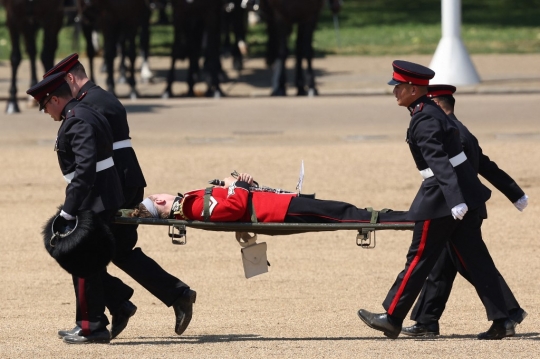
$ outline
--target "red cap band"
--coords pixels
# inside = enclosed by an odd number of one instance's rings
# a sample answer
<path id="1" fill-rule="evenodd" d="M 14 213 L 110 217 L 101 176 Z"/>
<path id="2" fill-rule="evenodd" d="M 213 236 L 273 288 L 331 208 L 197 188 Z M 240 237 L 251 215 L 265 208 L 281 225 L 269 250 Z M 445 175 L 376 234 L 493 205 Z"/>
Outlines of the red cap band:
<path id="1" fill-rule="evenodd" d="M 453 91 L 449 90 L 438 90 L 436 91 L 432 91 L 427 94 L 428 97 L 436 97 L 449 95 L 453 95 Z"/>
<path id="2" fill-rule="evenodd" d="M 408 76 L 394 71 L 393 74 L 393 79 L 400 82 L 414 84 L 412 85 L 424 86 L 428 86 L 429 84 L 429 79 L 422 79 L 415 77 Z"/>
<path id="3" fill-rule="evenodd" d="M 65 72 L 60 72 L 53 75 L 49 76 L 38 83 L 28 90 L 27 89 L 27 94 L 31 95 L 38 102 L 40 102 L 48 96 L 53 92 L 59 87 L 66 82 L 64 78 L 66 74 Z"/>
<path id="4" fill-rule="evenodd" d="M 61 61 L 43 75 L 43 79 L 54 74 L 61 72 L 67 72 L 80 61 L 78 61 L 79 55 L 76 53 L 70 55 Z"/>

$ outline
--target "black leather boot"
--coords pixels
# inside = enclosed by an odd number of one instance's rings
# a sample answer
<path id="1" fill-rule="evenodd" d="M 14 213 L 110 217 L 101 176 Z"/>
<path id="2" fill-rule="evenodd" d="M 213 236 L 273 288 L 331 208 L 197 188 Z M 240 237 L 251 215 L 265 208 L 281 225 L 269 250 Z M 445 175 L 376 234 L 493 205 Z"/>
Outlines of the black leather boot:
<path id="1" fill-rule="evenodd" d="M 399 336 L 401 329 L 401 324 L 392 319 L 387 313 L 375 314 L 363 309 L 358 310 L 358 315 L 363 322 L 370 327 L 376 330 L 382 331 L 387 338 L 395 339 Z"/>
<path id="2" fill-rule="evenodd" d="M 111 339 L 116 338 L 126 327 L 130 318 L 136 313 L 137 307 L 133 303 L 129 301 L 125 301 L 116 312 L 112 314 L 111 335 Z"/>
<path id="3" fill-rule="evenodd" d="M 514 326 L 518 324 L 521 324 L 523 320 L 527 317 L 528 314 L 524 309 L 520 308 L 516 308 L 518 309 L 511 310 L 509 313 L 509 319 L 515 323 L 515 325 Z"/>
<path id="4" fill-rule="evenodd" d="M 402 328 L 401 333 L 402 334 L 409 336 L 419 337 L 424 336 L 437 336 L 440 334 L 439 330 L 439 326 L 438 322 L 434 322 L 425 324 L 418 322 L 411 326 Z"/>
<path id="5" fill-rule="evenodd" d="M 85 336 L 83 335 L 68 335 L 63 338 L 63 342 L 69 344 L 89 344 L 93 343 L 102 344 L 106 344 L 110 342 L 110 332 L 106 329 L 100 329 L 102 330 L 95 331 L 90 334 Z"/>
<path id="6" fill-rule="evenodd" d="M 81 328 L 77 326 L 75 326 L 75 327 L 69 330 L 59 330 L 58 332 L 58 336 L 61 340 L 62 339 L 66 336 L 73 335 L 78 335 L 81 330 Z"/>
<path id="7" fill-rule="evenodd" d="M 494 320 L 490 328 L 485 332 L 478 334 L 477 338 L 481 340 L 498 340 L 515 335 L 514 327 L 509 319 L 498 319 Z"/>
<path id="8" fill-rule="evenodd" d="M 181 335 L 187 328 L 192 318 L 193 306 L 196 300 L 196 292 L 188 288 L 184 292 L 174 303 L 172 306 L 174 310 L 175 316 L 175 330 L 176 334 Z"/>

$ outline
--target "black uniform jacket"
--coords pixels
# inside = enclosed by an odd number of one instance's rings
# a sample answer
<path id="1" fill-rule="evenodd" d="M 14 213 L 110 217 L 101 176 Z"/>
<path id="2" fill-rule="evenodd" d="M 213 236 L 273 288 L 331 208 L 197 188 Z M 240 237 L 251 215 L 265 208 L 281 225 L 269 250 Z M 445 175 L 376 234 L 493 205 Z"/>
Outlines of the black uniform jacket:
<path id="1" fill-rule="evenodd" d="M 420 188 L 409 210 L 408 220 L 422 220 L 438 218 L 451 215 L 451 208 L 461 203 L 466 203 L 469 209 L 475 209 L 485 204 L 492 192 L 481 183 L 474 168 L 468 160 L 455 167 L 450 163 L 450 159 L 463 151 L 458 128 L 437 105 L 425 96 L 412 103 L 409 108 L 411 112 L 411 119 L 407 133 L 407 141 L 418 170 L 431 169 L 434 176 L 423 180 Z"/>
<path id="2" fill-rule="evenodd" d="M 109 92 L 104 90 L 91 81 L 88 81 L 80 90 L 77 96 L 79 101 L 96 110 L 106 118 L 112 130 L 114 142 L 130 139 L 130 132 L 125 108 L 114 95 Z M 114 150 L 114 162 L 123 187 L 132 187 L 130 188 L 146 187 L 146 183 L 134 150 L 131 146 Z"/>
<path id="3" fill-rule="evenodd" d="M 458 127 L 464 151 L 466 154 L 469 161 L 472 165 L 476 172 L 490 182 L 493 186 L 507 197 L 512 203 L 515 202 L 524 195 L 524 192 L 518 185 L 506 172 L 499 168 L 495 162 L 491 161 L 489 157 L 483 153 L 483 152 L 476 137 L 471 133 L 465 125 L 458 120 L 454 114 L 447 115 Z"/>
<path id="4" fill-rule="evenodd" d="M 96 111 L 82 103 L 72 100 L 65 107 L 63 111 L 64 118 L 59 129 L 55 148 L 62 173 L 64 175 L 74 172 L 74 176 L 66 188 L 66 195 L 63 210 L 72 215 L 76 215 L 79 210 L 91 210 L 95 213 L 99 213 L 105 210 L 117 210 L 124 201 L 120 181 L 114 166 L 108 168 L 96 173 L 96 163 L 113 156 L 113 141 L 111 129 L 106 119 Z"/>

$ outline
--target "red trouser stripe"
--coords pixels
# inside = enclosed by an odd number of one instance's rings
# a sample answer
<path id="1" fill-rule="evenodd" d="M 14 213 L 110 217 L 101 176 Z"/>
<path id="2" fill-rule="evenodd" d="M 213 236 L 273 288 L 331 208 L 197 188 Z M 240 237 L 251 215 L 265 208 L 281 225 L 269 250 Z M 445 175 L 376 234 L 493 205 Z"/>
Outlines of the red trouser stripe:
<path id="1" fill-rule="evenodd" d="M 459 260 L 465 270 L 467 270 L 467 268 L 460 254 L 454 244 L 452 242 L 452 245 L 453 249 Z"/>
<path id="2" fill-rule="evenodd" d="M 344 219 L 321 215 L 317 214 L 305 213 L 287 213 L 286 215 L 291 217 L 298 216 L 306 216 L 322 218 L 342 223 L 348 222 L 357 223 L 370 223 L 370 220 L 350 219 Z"/>
<path id="3" fill-rule="evenodd" d="M 90 335 L 90 330 L 88 316 L 87 303 L 85 293 L 85 278 L 78 278 L 78 295 L 79 307 L 81 318 L 81 323 L 82 335 Z"/>
<path id="4" fill-rule="evenodd" d="M 392 315 L 394 310 L 398 303 L 401 296 L 412 273 L 419 261 L 422 256 L 428 234 L 429 224 L 430 226 L 430 220 L 426 220 L 423 225 L 422 234 L 418 250 L 416 255 L 410 265 L 392 302 L 388 310 L 388 314 Z"/>

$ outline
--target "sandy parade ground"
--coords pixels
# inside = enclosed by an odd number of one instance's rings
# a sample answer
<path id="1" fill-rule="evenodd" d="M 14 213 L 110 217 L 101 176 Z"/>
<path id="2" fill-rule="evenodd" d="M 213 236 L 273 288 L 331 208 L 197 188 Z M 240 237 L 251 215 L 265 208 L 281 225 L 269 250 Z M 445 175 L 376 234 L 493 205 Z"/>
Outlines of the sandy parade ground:
<path id="1" fill-rule="evenodd" d="M 251 279 L 244 278 L 239 247 L 232 233 L 187 229 L 187 246 L 172 245 L 165 226 L 140 226 L 138 245 L 167 270 L 190 285 L 198 294 L 192 323 L 182 337 L 175 334 L 173 312 L 112 264 L 108 270 L 136 289 L 132 301 L 139 309 L 125 330 L 109 345 L 68 345 L 57 339 L 56 330 L 73 327 L 75 302 L 70 276 L 45 253 L 40 234 L 41 226 L 63 200 L 64 184 L 53 149 L 58 123 L 23 102 L 28 82 L 28 63 L 21 65 L 19 87 L 21 114 L 0 116 L 0 248 L 0 358 L 441 358 L 540 358 L 540 245 L 539 240 L 540 156 L 540 55 L 474 57 L 475 63 L 484 83 L 457 92 L 456 114 L 478 138 L 484 151 L 516 180 L 530 198 L 529 206 L 522 214 L 496 189 L 488 203 L 489 218 L 484 222 L 483 235 L 497 266 L 528 315 L 514 337 L 498 341 L 478 341 L 475 336 L 490 326 L 474 288 L 459 276 L 456 281 L 445 313 L 441 319 L 441 336 L 430 340 L 404 337 L 392 341 L 361 323 L 356 314 L 359 308 L 382 313 L 382 301 L 405 262 L 405 255 L 411 239 L 411 231 L 379 231 L 376 248 L 368 251 L 355 245 L 355 230 L 258 238 L 267 243 L 270 272 Z M 143 98 L 133 101 L 125 98 L 126 88 L 119 84 L 118 92 L 127 110 L 133 144 L 147 180 L 146 194 L 159 192 L 174 193 L 205 187 L 208 180 L 227 176 L 231 171 L 250 172 L 260 184 L 294 191 L 302 159 L 305 166 L 304 193 L 316 193 L 317 198 L 348 201 L 360 207 L 408 209 L 421 181 L 404 139 L 409 117 L 407 110 L 398 106 L 385 83 L 391 75 L 391 58 L 350 58 L 315 59 L 321 96 L 317 98 L 270 98 L 261 60 L 250 60 L 238 83 L 230 82 L 223 86 L 230 98 L 216 99 L 158 98 L 164 87 L 163 79 L 138 86 Z M 5 106 L 10 64 L 0 63 L 0 106 Z M 151 59 L 159 75 L 165 73 L 167 59 Z M 428 65 L 429 56 L 406 58 Z M 180 94 L 185 86 L 179 83 L 176 90 Z M 247 85 L 241 79 L 254 80 Z"/>

